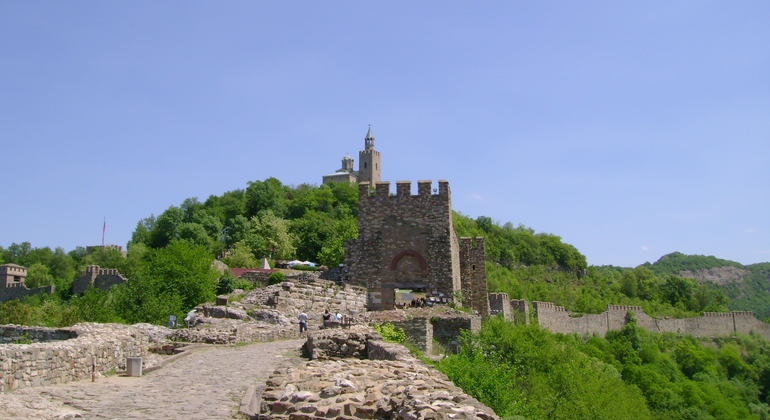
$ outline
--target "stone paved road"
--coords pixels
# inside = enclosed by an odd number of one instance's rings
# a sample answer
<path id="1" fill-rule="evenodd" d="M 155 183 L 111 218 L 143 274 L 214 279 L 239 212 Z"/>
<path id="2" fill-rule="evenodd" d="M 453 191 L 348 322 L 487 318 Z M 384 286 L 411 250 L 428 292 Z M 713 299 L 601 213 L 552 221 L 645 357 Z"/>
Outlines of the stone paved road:
<path id="1" fill-rule="evenodd" d="M 248 385 L 263 383 L 278 365 L 300 362 L 300 350 L 303 340 L 288 340 L 234 347 L 214 347 L 194 350 L 191 355 L 177 359 L 163 367 L 140 377 L 112 376 L 98 379 L 94 382 L 82 381 L 61 385 L 25 388 L 10 393 L 0 394 L 0 418 L 60 419 L 77 417 L 100 419 L 216 419 L 239 418 L 238 407 Z"/>

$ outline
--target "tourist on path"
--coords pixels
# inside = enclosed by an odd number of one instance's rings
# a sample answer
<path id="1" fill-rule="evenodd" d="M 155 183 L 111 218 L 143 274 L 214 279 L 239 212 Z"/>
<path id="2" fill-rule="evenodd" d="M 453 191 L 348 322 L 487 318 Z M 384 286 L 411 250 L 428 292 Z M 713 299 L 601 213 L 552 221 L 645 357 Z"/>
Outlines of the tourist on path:
<path id="1" fill-rule="evenodd" d="M 328 309 L 326 309 L 324 314 L 323 315 L 323 327 L 326 329 L 331 319 L 331 314 L 330 314 Z"/>
<path id="2" fill-rule="evenodd" d="M 299 323 L 300 333 L 308 331 L 307 330 L 307 324 L 308 318 L 307 314 L 303 311 L 298 315 Z"/>

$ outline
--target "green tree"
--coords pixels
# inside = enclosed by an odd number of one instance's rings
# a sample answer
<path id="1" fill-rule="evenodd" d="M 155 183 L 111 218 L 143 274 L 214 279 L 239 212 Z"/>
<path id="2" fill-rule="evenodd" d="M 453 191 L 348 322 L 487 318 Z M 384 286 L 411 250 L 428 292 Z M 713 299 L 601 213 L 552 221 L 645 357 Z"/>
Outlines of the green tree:
<path id="1" fill-rule="evenodd" d="M 290 231 L 296 237 L 302 239 L 297 241 L 297 245 L 296 254 L 297 258 L 304 260 L 317 261 L 318 256 L 323 247 L 326 242 L 335 237 L 335 222 L 333 218 L 327 214 L 316 211 L 308 211 L 302 218 L 291 221 Z"/>
<path id="2" fill-rule="evenodd" d="M 122 271 L 125 265 L 126 261 L 121 251 L 108 247 L 92 247 L 90 253 L 85 256 L 82 260 L 82 266 L 97 265 L 101 268 L 114 268 Z"/>
<path id="3" fill-rule="evenodd" d="M 287 259 L 292 257 L 295 252 L 292 235 L 289 232 L 289 221 L 279 217 L 270 210 L 266 210 L 251 219 L 252 229 L 252 242 L 248 244 L 257 257 L 266 257 L 278 259 Z"/>
<path id="4" fill-rule="evenodd" d="M 158 217 L 150 236 L 150 241 L 149 245 L 155 248 L 160 248 L 166 246 L 174 239 L 178 237 L 177 229 L 184 221 L 184 211 L 177 207 L 171 206 Z"/>
<path id="5" fill-rule="evenodd" d="M 43 263 L 36 262 L 29 267 L 27 271 L 27 276 L 25 283 L 29 288 L 33 288 L 45 286 L 54 284 L 54 277 L 50 273 L 48 267 L 42 264 Z"/>
<path id="6" fill-rule="evenodd" d="M 200 303 L 213 300 L 217 281 L 219 274 L 212 267 L 213 259 L 204 247 L 190 244 L 186 241 L 173 241 L 167 247 L 148 251 L 146 260 L 136 271 L 130 281 L 116 288 L 115 305 L 119 316 L 129 322 L 147 322 L 164 324 L 169 314 L 182 315 L 190 309 Z"/>
<path id="7" fill-rule="evenodd" d="M 344 245 L 346 241 L 357 237 L 357 220 L 350 216 L 342 219 L 336 220 L 334 232 L 332 236 L 326 239 L 316 257 L 320 263 L 329 267 L 333 267 L 342 263 L 344 259 Z"/>
<path id="8" fill-rule="evenodd" d="M 255 268 L 259 266 L 250 247 L 243 241 L 242 241 L 235 244 L 228 252 L 226 257 L 222 261 L 230 267 L 239 268 Z"/>
<path id="9" fill-rule="evenodd" d="M 283 189 L 281 182 L 274 178 L 269 178 L 264 181 L 256 181 L 250 182 L 245 192 L 245 209 L 247 217 L 252 217 L 261 211 L 270 210 L 279 217 L 283 217 L 287 209 L 286 195 Z"/>
<path id="10" fill-rule="evenodd" d="M 225 270 L 220 276 L 217 282 L 217 287 L 216 291 L 217 295 L 220 295 L 232 293 L 234 289 L 235 280 L 236 280 L 230 270 Z"/>

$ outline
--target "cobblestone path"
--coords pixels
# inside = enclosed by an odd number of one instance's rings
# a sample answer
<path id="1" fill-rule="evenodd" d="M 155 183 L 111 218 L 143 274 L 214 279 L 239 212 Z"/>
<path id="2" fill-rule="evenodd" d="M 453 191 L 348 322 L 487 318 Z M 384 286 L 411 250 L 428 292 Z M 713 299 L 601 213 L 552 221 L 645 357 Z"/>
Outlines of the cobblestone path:
<path id="1" fill-rule="evenodd" d="M 263 383 L 278 365 L 300 362 L 300 350 L 303 340 L 288 340 L 234 347 L 215 347 L 192 350 L 192 354 L 173 361 L 159 369 L 139 377 L 112 376 L 98 379 L 95 383 L 87 380 L 60 385 L 25 388 L 0 395 L 0 418 L 29 419 L 91 418 L 98 419 L 218 419 L 239 418 L 238 409 L 245 390 L 249 385 Z"/>

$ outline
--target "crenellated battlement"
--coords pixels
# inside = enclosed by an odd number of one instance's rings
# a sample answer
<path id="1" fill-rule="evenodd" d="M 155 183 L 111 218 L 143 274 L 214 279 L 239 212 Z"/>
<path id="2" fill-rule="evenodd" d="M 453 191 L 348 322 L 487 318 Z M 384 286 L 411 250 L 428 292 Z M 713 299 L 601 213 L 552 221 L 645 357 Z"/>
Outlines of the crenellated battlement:
<path id="1" fill-rule="evenodd" d="M 568 312 L 563 306 L 559 306 L 554 304 L 550 302 L 534 301 L 533 303 L 538 313 L 542 311 L 547 312 Z"/>
<path id="2" fill-rule="evenodd" d="M 603 336 L 610 330 L 619 330 L 630 321 L 627 312 L 634 311 L 634 318 L 639 327 L 655 332 L 673 332 L 679 334 L 690 334 L 695 336 L 710 337 L 730 335 L 737 332 L 746 333 L 758 333 L 770 339 L 770 325 L 757 319 L 751 311 L 717 312 L 705 312 L 698 318 L 671 318 L 667 317 L 655 318 L 646 314 L 641 306 L 629 305 L 608 305 L 607 310 L 599 314 L 574 314 L 563 307 L 550 302 L 533 301 L 537 322 L 541 327 L 550 331 L 560 333 L 595 334 Z M 497 307 L 500 297 L 496 294 L 490 294 L 490 302 L 494 302 Z M 511 300 L 512 306 L 517 301 Z M 519 301 L 524 303 L 526 308 L 526 301 Z"/>
<path id="3" fill-rule="evenodd" d="M 608 305 L 608 311 L 618 311 L 616 310 L 625 311 L 643 311 L 642 307 L 640 306 L 618 305 Z"/>
<path id="4" fill-rule="evenodd" d="M 484 253 L 484 242 L 482 238 L 458 240 L 453 226 L 450 189 L 448 181 L 439 180 L 436 189 L 430 180 L 419 180 L 416 184 L 416 195 L 412 194 L 413 181 L 396 181 L 395 195 L 391 193 L 391 183 L 387 181 L 376 182 L 373 189 L 368 182 L 359 183 L 358 238 L 347 242 L 345 246 L 345 262 L 349 282 L 354 285 L 366 286 L 368 291 L 368 308 L 372 310 L 393 309 L 396 304 L 394 289 L 420 289 L 432 302 L 449 303 L 459 303 L 470 308 L 484 318 L 490 315 Z"/>
<path id="5" fill-rule="evenodd" d="M 117 269 L 113 269 L 107 268 L 103 269 L 96 265 L 90 265 L 85 268 L 84 272 L 89 275 L 93 276 L 108 275 L 121 275 Z"/>
<path id="6" fill-rule="evenodd" d="M 465 250 L 478 249 L 484 249 L 484 237 L 474 237 L 476 238 L 468 237 L 460 237 L 460 245 L 461 249 Z"/>
<path id="7" fill-rule="evenodd" d="M 705 317 L 720 317 L 729 318 L 733 317 L 733 313 L 729 312 L 704 312 L 703 315 Z"/>
<path id="8" fill-rule="evenodd" d="M 74 294 L 84 293 L 88 288 L 95 287 L 105 290 L 114 285 L 123 283 L 128 281 L 117 269 L 105 268 L 104 269 L 96 265 L 90 265 L 85 268 L 77 279 L 73 283 L 72 289 Z"/>
<path id="9" fill-rule="evenodd" d="M 391 194 L 391 181 L 381 181 L 374 183 L 374 190 L 373 193 L 368 182 L 364 182 L 359 183 L 359 200 L 379 198 L 402 199 L 409 197 L 434 197 L 439 196 L 449 198 L 450 192 L 448 181 L 442 180 L 438 180 L 438 189 L 432 190 L 433 183 L 429 180 L 419 180 L 417 183 L 417 194 L 412 196 L 412 181 L 396 181 L 396 195 Z"/>

